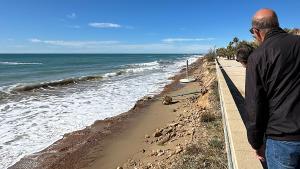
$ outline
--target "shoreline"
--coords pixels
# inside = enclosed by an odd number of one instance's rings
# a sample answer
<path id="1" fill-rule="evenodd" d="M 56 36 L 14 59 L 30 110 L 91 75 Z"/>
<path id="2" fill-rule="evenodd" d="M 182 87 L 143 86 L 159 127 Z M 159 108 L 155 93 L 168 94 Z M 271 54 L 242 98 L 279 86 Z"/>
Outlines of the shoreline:
<path id="1" fill-rule="evenodd" d="M 171 83 L 165 86 L 162 92 L 156 95 L 152 98 L 145 97 L 145 100 L 141 100 L 137 101 L 134 107 L 128 111 L 119 115 L 101 120 L 96 120 L 92 125 L 88 126 L 84 129 L 65 134 L 64 134 L 63 138 L 55 142 L 51 145 L 41 151 L 24 157 L 19 161 L 10 167 L 8 168 L 22 168 L 26 167 L 33 168 L 58 168 L 64 164 L 69 163 L 66 161 L 77 161 L 81 159 L 81 155 L 83 155 L 88 152 L 89 149 L 93 147 L 92 145 L 98 144 L 99 141 L 103 140 L 110 135 L 130 126 L 130 121 L 138 116 L 140 111 L 150 105 L 156 100 L 160 97 L 167 93 L 178 89 L 183 86 L 178 82 L 181 77 L 184 76 L 185 70 L 184 68 L 174 76 L 169 79 L 173 80 Z M 201 62 L 203 57 L 199 57 L 195 62 L 191 64 L 189 72 L 193 72 L 196 66 Z M 66 156 L 75 156 L 73 157 L 68 157 Z M 77 154 L 75 155 L 69 155 L 71 154 Z"/>

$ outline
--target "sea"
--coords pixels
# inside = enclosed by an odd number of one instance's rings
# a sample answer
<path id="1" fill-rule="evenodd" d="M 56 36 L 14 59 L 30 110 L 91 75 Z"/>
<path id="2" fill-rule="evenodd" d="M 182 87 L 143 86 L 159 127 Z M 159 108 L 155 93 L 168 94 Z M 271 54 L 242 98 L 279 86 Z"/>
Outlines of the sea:
<path id="1" fill-rule="evenodd" d="M 172 82 L 170 78 L 180 71 L 185 65 L 187 59 L 191 64 L 198 59 L 202 55 L 188 54 L 0 54 L 0 168 L 5 169 L 12 165 L 25 156 L 42 150 L 63 137 L 64 134 L 84 128 L 90 125 L 95 121 L 118 115 L 131 109 L 138 100 L 145 96 L 152 96 L 161 92 L 164 86 Z"/>

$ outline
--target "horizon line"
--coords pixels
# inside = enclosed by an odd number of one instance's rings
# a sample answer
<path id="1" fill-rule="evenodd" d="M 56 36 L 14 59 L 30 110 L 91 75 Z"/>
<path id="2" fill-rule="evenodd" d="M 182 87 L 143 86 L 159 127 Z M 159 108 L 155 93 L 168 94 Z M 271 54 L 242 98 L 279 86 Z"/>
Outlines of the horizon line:
<path id="1" fill-rule="evenodd" d="M 66 53 L 68 52 L 64 53 L 42 53 L 44 52 L 38 53 L 34 53 L 34 52 L 32 53 L 0 53 L 0 55 L 9 54 L 197 54 L 201 55 L 205 53 Z"/>

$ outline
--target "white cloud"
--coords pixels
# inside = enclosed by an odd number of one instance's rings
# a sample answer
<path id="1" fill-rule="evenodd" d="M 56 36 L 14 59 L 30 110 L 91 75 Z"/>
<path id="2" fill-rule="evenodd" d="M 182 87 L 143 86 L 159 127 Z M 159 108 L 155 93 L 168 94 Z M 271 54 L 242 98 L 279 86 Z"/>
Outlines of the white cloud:
<path id="1" fill-rule="evenodd" d="M 169 38 L 161 40 L 166 43 L 181 42 L 185 42 L 200 41 L 210 41 L 216 39 L 214 38 Z"/>
<path id="2" fill-rule="evenodd" d="M 119 43 L 119 41 L 74 41 L 56 40 L 42 40 L 34 38 L 33 39 L 29 39 L 30 42 L 35 43 L 40 43 L 50 45 L 58 46 L 69 47 L 73 47 L 82 48 L 95 46 L 102 45 L 109 45 Z"/>
<path id="3" fill-rule="evenodd" d="M 37 38 L 33 38 L 28 40 L 34 44 L 41 44 L 38 46 L 31 46 L 33 50 L 39 50 L 39 52 L 54 53 L 69 53 L 67 52 L 78 53 L 202 53 L 213 47 L 213 45 L 192 43 L 193 44 L 179 43 L 166 43 L 162 42 L 154 43 L 143 43 L 139 44 L 135 43 L 126 43 L 118 41 L 78 41 L 56 40 L 42 40 Z"/>
<path id="4" fill-rule="evenodd" d="M 75 19 L 77 17 L 76 13 L 72 13 L 65 16 L 70 19 Z"/>
<path id="5" fill-rule="evenodd" d="M 29 39 L 30 42 L 37 43 L 41 42 L 41 40 L 36 38 L 31 38 L 33 39 Z"/>
<path id="6" fill-rule="evenodd" d="M 89 23 L 89 26 L 97 28 L 118 28 L 123 27 L 121 25 L 113 23 L 106 23 L 92 22 L 93 23 Z"/>

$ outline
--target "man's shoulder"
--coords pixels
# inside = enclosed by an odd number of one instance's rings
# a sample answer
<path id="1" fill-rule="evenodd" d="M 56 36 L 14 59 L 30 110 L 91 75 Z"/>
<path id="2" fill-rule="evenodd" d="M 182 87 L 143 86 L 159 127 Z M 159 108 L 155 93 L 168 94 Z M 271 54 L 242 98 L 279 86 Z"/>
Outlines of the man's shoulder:
<path id="1" fill-rule="evenodd" d="M 267 41 L 262 44 L 263 49 L 264 48 L 273 50 L 280 49 L 282 47 L 291 47 L 296 44 L 296 43 L 300 41 L 300 36 L 288 33 L 282 33 L 270 38 L 266 40 Z"/>
<path id="2" fill-rule="evenodd" d="M 287 33 L 285 35 L 287 38 L 287 40 L 291 39 L 298 40 L 300 39 L 300 35 L 296 34 L 298 35 L 295 34 Z"/>
<path id="3" fill-rule="evenodd" d="M 257 48 L 253 51 L 249 57 L 248 62 L 250 61 L 251 62 L 256 62 L 256 63 L 261 59 L 263 58 L 264 50 L 264 48 L 260 47 Z"/>

